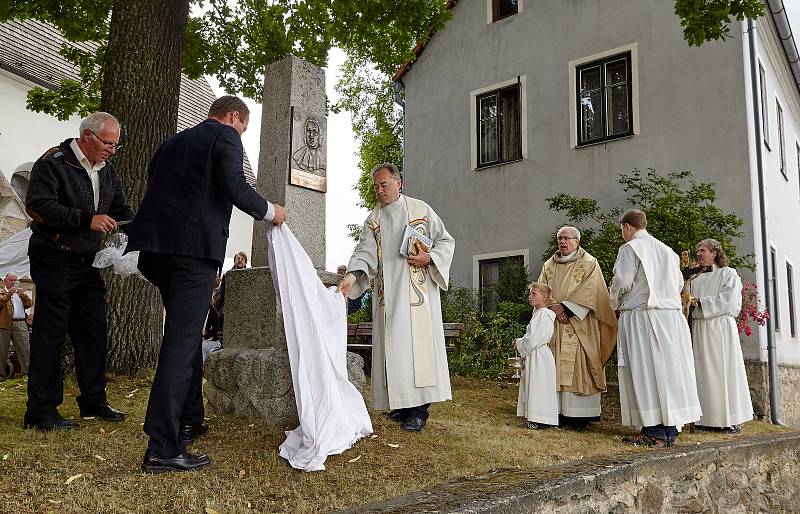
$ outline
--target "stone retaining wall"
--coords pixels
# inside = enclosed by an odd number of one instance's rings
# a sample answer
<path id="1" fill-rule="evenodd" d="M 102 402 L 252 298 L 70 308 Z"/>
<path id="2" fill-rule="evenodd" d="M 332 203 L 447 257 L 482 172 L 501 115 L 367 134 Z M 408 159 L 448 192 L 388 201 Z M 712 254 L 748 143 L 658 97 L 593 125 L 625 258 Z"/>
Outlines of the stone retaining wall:
<path id="1" fill-rule="evenodd" d="M 502 471 L 389 500 L 347 512 L 394 513 L 428 512 L 451 513 L 552 513 L 675 513 L 797 512 L 800 508 L 800 433 L 792 432 L 705 445 L 651 451 L 612 459 L 573 463 L 535 471 Z"/>

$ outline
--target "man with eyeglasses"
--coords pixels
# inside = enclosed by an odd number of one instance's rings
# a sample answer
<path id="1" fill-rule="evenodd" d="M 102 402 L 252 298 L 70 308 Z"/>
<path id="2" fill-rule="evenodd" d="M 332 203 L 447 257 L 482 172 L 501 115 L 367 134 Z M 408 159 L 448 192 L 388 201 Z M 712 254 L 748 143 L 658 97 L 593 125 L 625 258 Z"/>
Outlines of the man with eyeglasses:
<path id="1" fill-rule="evenodd" d="M 124 414 L 107 405 L 105 367 L 107 348 L 105 285 L 98 269 L 92 266 L 94 255 L 101 248 L 104 235 L 116 229 L 119 221 L 131 220 L 134 214 L 125 197 L 118 175 L 108 159 L 120 148 L 120 125 L 113 116 L 104 112 L 94 112 L 81 121 L 79 138 L 69 139 L 45 152 L 34 164 L 27 193 L 26 210 L 32 218 L 29 251 L 31 275 L 36 286 L 36 313 L 31 340 L 27 408 L 23 426 L 40 430 L 76 429 L 78 424 L 61 416 L 56 408 L 63 402 L 63 379 L 60 360 L 63 343 L 68 334 L 74 348 L 76 375 L 81 394 L 77 399 L 82 417 L 95 417 L 114 422 L 123 421 Z"/>
<path id="2" fill-rule="evenodd" d="M 546 284 L 551 287 L 551 296 L 548 300 L 548 306 L 556 315 L 557 322 L 550 344 L 555 356 L 557 375 L 557 387 L 559 402 L 559 424 L 581 431 L 586 429 L 591 421 L 599 419 L 601 411 L 601 393 L 607 389 L 604 367 L 616 344 L 617 324 L 615 315 L 610 305 L 609 293 L 598 261 L 580 246 L 580 232 L 576 227 L 564 226 L 557 231 L 558 251 L 544 263 L 538 282 Z"/>

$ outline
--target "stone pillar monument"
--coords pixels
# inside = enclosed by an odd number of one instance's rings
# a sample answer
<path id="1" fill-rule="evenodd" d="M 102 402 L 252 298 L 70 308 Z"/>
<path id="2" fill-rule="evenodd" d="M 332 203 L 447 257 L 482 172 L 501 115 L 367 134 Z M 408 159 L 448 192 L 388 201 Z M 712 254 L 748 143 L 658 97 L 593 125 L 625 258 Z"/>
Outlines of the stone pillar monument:
<path id="1" fill-rule="evenodd" d="M 325 270 L 325 192 L 327 188 L 325 78 L 323 69 L 290 55 L 266 68 L 258 174 L 256 190 L 270 201 L 284 205 L 287 210 L 287 223 L 310 257 L 323 283 L 334 286 L 341 277 Z M 252 268 L 227 272 L 224 312 L 224 349 L 211 354 L 206 362 L 204 393 L 210 407 L 218 413 L 242 416 L 261 416 L 273 424 L 290 425 L 298 422 L 281 308 L 267 263 L 267 223 L 255 222 L 253 231 Z M 366 380 L 363 369 L 363 358 L 348 352 L 348 376 L 360 391 Z"/>
<path id="2" fill-rule="evenodd" d="M 326 116 L 327 108 L 324 70 L 296 57 L 290 56 L 268 66 L 265 73 L 260 151 L 256 189 L 267 199 L 285 206 L 288 214 L 287 222 L 318 270 L 325 269 L 325 192 L 327 188 L 326 152 L 327 148 Z M 253 233 L 252 266 L 267 266 L 266 224 L 255 223 Z"/>

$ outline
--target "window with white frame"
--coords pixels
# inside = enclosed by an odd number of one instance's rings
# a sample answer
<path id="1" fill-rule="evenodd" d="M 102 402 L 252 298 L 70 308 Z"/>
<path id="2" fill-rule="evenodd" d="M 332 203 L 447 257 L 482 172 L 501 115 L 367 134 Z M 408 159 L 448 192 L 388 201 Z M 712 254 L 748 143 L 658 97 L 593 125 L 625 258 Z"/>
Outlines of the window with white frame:
<path id="1" fill-rule="evenodd" d="M 522 159 L 522 140 L 520 88 L 520 82 L 516 84 L 476 96 L 477 140 L 477 168 L 495 165 Z"/>
<path id="2" fill-rule="evenodd" d="M 631 81 L 632 69 L 630 52 L 621 54 L 580 65 L 576 68 L 578 145 L 585 145 L 628 136 L 633 134 L 633 110 Z"/>
<path id="3" fill-rule="evenodd" d="M 798 187 L 800 187 L 800 142 L 796 142 L 796 149 L 797 167 Z"/>
<path id="4" fill-rule="evenodd" d="M 791 337 L 796 337 L 796 330 L 795 309 L 793 285 L 793 266 L 788 262 L 786 263 L 787 283 L 788 300 L 789 310 L 789 320 Z"/>
<path id="5" fill-rule="evenodd" d="M 776 100 L 777 125 L 778 131 L 777 133 L 778 139 L 780 170 L 786 180 L 788 181 L 788 176 L 786 168 L 786 157 L 784 131 L 784 119 L 783 110 L 780 103 Z"/>
<path id="6" fill-rule="evenodd" d="M 481 310 L 483 312 L 487 312 L 495 310 L 497 306 L 499 297 L 498 290 L 501 274 L 507 267 L 524 267 L 524 255 L 512 255 L 508 256 L 481 260 L 478 261 L 479 285 L 479 295 Z"/>
<path id="7" fill-rule="evenodd" d="M 519 9 L 519 0 L 490 0 L 492 8 L 492 22 L 497 21 L 508 17 L 517 14 Z"/>
<path id="8" fill-rule="evenodd" d="M 767 95 L 766 75 L 762 64 L 759 61 L 759 77 L 761 110 L 762 122 L 763 141 L 768 149 L 770 149 L 769 118 Z"/>
<path id="9" fill-rule="evenodd" d="M 774 329 L 776 332 L 780 332 L 780 316 L 778 287 L 777 274 L 777 253 L 775 247 L 770 247 L 770 267 L 772 286 L 772 300 L 773 298 L 771 315 L 774 325 Z"/>

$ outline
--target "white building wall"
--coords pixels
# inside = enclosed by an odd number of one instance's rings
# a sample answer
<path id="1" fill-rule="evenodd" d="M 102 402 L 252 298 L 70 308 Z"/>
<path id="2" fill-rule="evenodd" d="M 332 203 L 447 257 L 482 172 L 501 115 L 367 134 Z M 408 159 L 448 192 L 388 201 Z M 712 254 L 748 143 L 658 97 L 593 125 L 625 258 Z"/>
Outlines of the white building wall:
<path id="1" fill-rule="evenodd" d="M 756 32 L 757 58 L 765 70 L 768 113 L 769 146 L 762 140 L 756 143 L 750 110 L 750 145 L 759 144 L 762 150 L 768 240 L 776 252 L 776 286 L 773 292 L 777 297 L 780 328 L 775 334 L 775 339 L 778 361 L 785 364 L 800 364 L 800 316 L 797 289 L 797 282 L 800 277 L 800 232 L 796 229 L 800 216 L 800 162 L 798 158 L 798 146 L 800 142 L 800 95 L 793 81 L 790 69 L 771 20 L 762 17 L 757 23 Z M 753 194 L 753 224 L 756 260 L 759 267 L 757 276 L 760 292 L 764 290 L 760 241 L 760 220 L 758 206 L 758 196 Z M 791 334 L 787 263 L 793 264 L 795 336 Z M 777 108 L 779 103 L 783 112 L 783 133 L 785 153 L 785 176 L 780 169 L 780 147 Z M 755 151 L 751 151 L 752 186 L 754 193 L 758 191 Z M 766 360 L 766 329 L 762 329 L 760 336 L 760 351 L 762 360 Z M 748 51 L 746 25 L 743 25 L 742 41 L 746 52 Z M 752 109 L 751 92 L 748 86 L 747 94 L 748 108 Z M 755 348 L 750 345 L 748 353 L 752 356 Z M 749 82 L 749 69 L 746 75 Z"/>
<path id="2" fill-rule="evenodd" d="M 26 109 L 26 93 L 35 85 L 0 69 L 0 170 L 9 181 L 16 169 L 23 167 L 27 170 L 45 151 L 70 137 L 77 137 L 81 117 L 75 115 L 63 122 L 50 115 L 32 112 Z"/>

